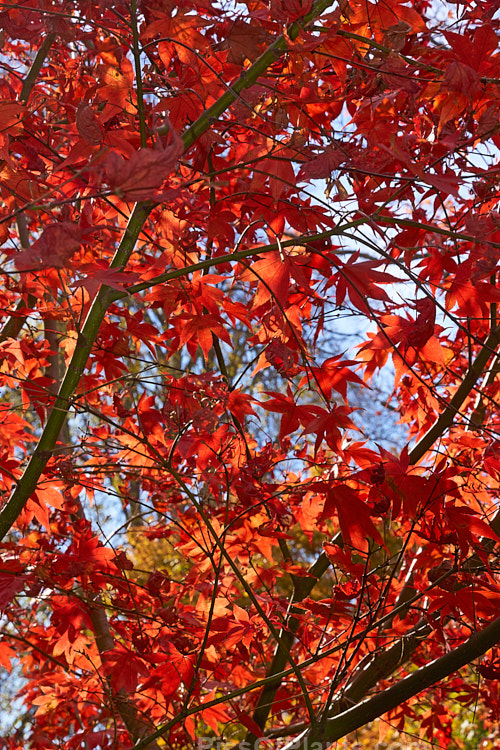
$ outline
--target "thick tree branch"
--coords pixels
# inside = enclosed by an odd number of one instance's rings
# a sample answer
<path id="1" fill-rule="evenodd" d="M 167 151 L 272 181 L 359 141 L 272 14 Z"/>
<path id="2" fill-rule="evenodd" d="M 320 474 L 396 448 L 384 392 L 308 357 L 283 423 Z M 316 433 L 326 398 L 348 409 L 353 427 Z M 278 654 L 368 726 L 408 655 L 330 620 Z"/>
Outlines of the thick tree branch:
<path id="1" fill-rule="evenodd" d="M 48 54 L 56 38 L 56 33 L 49 33 L 44 40 L 39 48 L 35 57 L 25 78 L 23 84 L 19 98 L 22 103 L 26 104 L 28 101 L 35 84 L 38 76 Z"/>
<path id="2" fill-rule="evenodd" d="M 251 66 L 240 75 L 238 79 L 229 86 L 227 91 L 210 107 L 201 114 L 185 133 L 183 137 L 185 148 L 188 149 L 197 139 L 217 122 L 221 116 L 239 97 L 242 92 L 254 85 L 260 76 L 286 52 L 289 40 L 295 41 L 303 28 L 320 15 L 332 4 L 334 0 L 316 0 L 311 10 L 299 21 L 294 22 L 288 27 L 286 35 L 280 35 Z M 157 129 L 160 135 L 167 135 L 171 127 L 167 124 Z"/>
<path id="3" fill-rule="evenodd" d="M 92 305 L 83 328 L 78 337 L 76 348 L 63 380 L 57 397 L 39 441 L 23 474 L 19 480 L 9 500 L 0 513 L 0 540 L 4 538 L 16 520 L 32 493 L 36 489 L 39 479 L 51 457 L 61 429 L 67 417 L 72 398 L 80 381 L 109 304 L 109 287 L 101 287 Z M 151 205 L 142 203 L 136 205 L 131 215 L 120 245 L 111 264 L 111 268 L 123 268 L 134 249 L 136 240 L 151 209 Z"/>
<path id="4" fill-rule="evenodd" d="M 9 500 L 0 514 L 0 539 L 4 538 L 15 522 L 35 488 L 52 455 L 60 432 L 66 422 L 72 399 L 79 384 L 108 308 L 113 300 L 110 287 L 102 286 L 95 298 L 78 338 L 78 342 L 40 439 L 22 476 L 19 480 Z M 185 150 L 213 124 L 214 118 L 218 118 L 235 100 L 242 90 L 251 86 L 258 78 L 287 48 L 288 36 L 282 35 L 238 80 L 183 136 Z M 127 227 L 110 266 L 119 270 L 125 267 L 134 249 L 139 235 L 153 207 L 150 202 L 136 204 L 129 219 Z M 125 696 L 118 695 L 114 698 L 118 711 L 134 741 L 140 740 L 148 730 L 138 719 L 136 709 Z M 90 611 L 99 650 L 103 653 L 113 645 L 105 611 L 100 605 Z M 292 40 L 298 37 L 302 25 L 313 19 L 331 4 L 332 0 L 317 0 L 312 10 L 301 23 L 294 23 L 288 30 L 288 35 Z M 42 46 L 21 96 L 26 98 L 53 40 L 49 39 Z M 155 740 L 143 740 L 143 747 L 156 747 Z M 21 325 L 15 325 L 13 330 L 18 334 Z M 4 333 L 10 333 L 11 326 L 7 325 Z M 285 646 L 284 651 L 289 661 L 290 655 Z M 276 633 L 279 644 L 284 647 Z"/>
<path id="5" fill-rule="evenodd" d="M 494 354 L 500 340 L 500 326 L 492 330 L 448 405 L 438 418 L 432 428 L 426 433 L 409 454 L 410 466 L 418 463 L 453 422 L 462 405 L 483 373 L 489 360 Z M 309 576 L 300 580 L 300 590 L 294 591 L 291 601 L 289 618 L 280 636 L 286 644 L 289 652 L 293 644 L 300 623 L 293 615 L 294 611 L 293 604 L 307 597 L 330 566 L 330 561 L 323 551 L 308 571 Z M 353 680 L 349 700 L 360 700 L 377 681 L 388 676 L 402 663 L 401 659 L 385 658 L 387 653 L 373 655 L 369 664 L 365 665 L 360 681 Z M 266 676 L 277 675 L 276 680 L 266 684 L 258 700 L 253 717 L 258 726 L 263 729 L 267 721 L 275 697 L 283 678 L 279 673 L 283 673 L 287 663 L 286 653 L 278 646 Z M 408 658 L 418 645 L 418 639 L 411 638 L 410 633 L 391 647 L 395 655 L 398 650 Z M 493 522 L 500 527 L 500 513 Z M 256 739 L 252 734 L 247 740 Z M 339 534 L 337 541 L 342 541 Z"/>
<path id="6" fill-rule="evenodd" d="M 0 514 L 0 540 L 4 538 L 16 520 L 36 486 L 50 458 L 71 404 L 71 400 L 83 374 L 88 358 L 109 305 L 116 297 L 108 286 L 102 286 L 93 303 L 78 339 L 78 343 L 62 383 L 61 388 L 39 442 L 25 470 L 8 502 Z M 213 125 L 214 121 L 226 111 L 236 99 L 239 92 L 255 83 L 258 78 L 287 49 L 287 39 L 296 39 L 302 27 L 318 16 L 331 4 L 334 0 L 317 0 L 312 9 L 301 22 L 295 22 L 288 28 L 288 36 L 282 34 L 266 51 L 233 85 L 225 94 L 198 118 L 183 135 L 184 149 L 188 148 Z M 125 267 L 134 249 L 136 241 L 154 205 L 149 202 L 135 204 L 122 240 L 109 267 L 121 269 Z"/>
<path id="7" fill-rule="evenodd" d="M 122 688 L 117 694 L 112 689 L 108 680 L 109 690 L 114 707 L 121 718 L 134 742 L 141 740 L 151 730 L 151 726 L 141 719 L 138 710 Z M 106 652 L 112 650 L 115 645 L 109 626 L 108 619 L 103 605 L 98 601 L 88 608 L 96 638 L 96 643 L 101 657 L 105 657 Z M 146 750 L 159 750 L 159 746 L 154 739 L 146 742 L 143 746 Z"/>
<path id="8" fill-rule="evenodd" d="M 434 424 L 415 446 L 409 454 L 410 464 L 414 465 L 422 459 L 436 441 L 443 435 L 447 428 L 451 426 L 463 403 L 470 394 L 478 381 L 485 371 L 489 360 L 495 353 L 500 341 L 500 326 L 496 326 L 489 334 L 476 358 L 467 372 L 449 404 L 440 415 Z"/>
<path id="9" fill-rule="evenodd" d="M 500 641 L 500 618 L 497 618 L 483 630 L 474 634 L 463 644 L 424 666 L 377 695 L 345 711 L 336 717 L 328 719 L 321 728 L 313 731 L 306 730 L 300 737 L 288 744 L 284 750 L 308 750 L 313 742 L 320 743 L 314 747 L 326 749 L 334 742 L 377 718 L 462 668 L 484 654 Z"/>

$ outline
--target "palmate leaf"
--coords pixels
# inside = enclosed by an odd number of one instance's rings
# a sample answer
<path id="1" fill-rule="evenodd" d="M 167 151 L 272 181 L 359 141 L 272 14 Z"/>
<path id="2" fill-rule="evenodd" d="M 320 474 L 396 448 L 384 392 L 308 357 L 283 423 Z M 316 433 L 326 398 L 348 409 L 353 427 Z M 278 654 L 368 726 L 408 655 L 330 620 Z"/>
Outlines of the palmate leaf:
<path id="1" fill-rule="evenodd" d="M 105 163 L 106 181 L 113 191 L 118 195 L 128 201 L 144 201 L 155 197 L 158 191 L 173 170 L 182 151 L 182 145 L 178 142 L 173 146 L 163 150 L 145 149 L 140 149 L 127 160 L 114 151 L 107 156 Z"/>

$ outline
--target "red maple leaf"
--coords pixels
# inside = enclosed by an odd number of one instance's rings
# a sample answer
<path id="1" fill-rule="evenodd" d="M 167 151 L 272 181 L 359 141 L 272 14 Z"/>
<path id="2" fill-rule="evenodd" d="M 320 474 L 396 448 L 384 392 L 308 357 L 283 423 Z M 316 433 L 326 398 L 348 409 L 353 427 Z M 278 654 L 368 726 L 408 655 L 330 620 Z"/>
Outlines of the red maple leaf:
<path id="1" fill-rule="evenodd" d="M 90 297 L 94 297 L 101 285 L 108 286 L 117 290 L 125 292 L 126 290 L 125 284 L 131 285 L 138 282 L 138 275 L 128 272 L 124 272 L 114 268 L 110 268 L 99 264 L 93 264 L 88 266 L 82 266 L 81 270 L 88 274 L 86 278 L 78 280 L 73 284 L 73 288 L 84 287 L 89 293 Z"/>
<path id="2" fill-rule="evenodd" d="M 3 610 L 24 587 L 27 576 L 23 575 L 24 567 L 19 560 L 12 558 L 5 558 L 0 561 L 0 610 Z"/>
<path id="3" fill-rule="evenodd" d="M 322 153 L 310 160 L 302 164 L 298 176 L 297 180 L 306 180 L 323 179 L 328 177 L 346 161 L 347 156 L 337 145 L 333 145 L 326 148 Z"/>
<path id="4" fill-rule="evenodd" d="M 368 300 L 372 299 L 390 302 L 387 293 L 377 285 L 383 283 L 392 283 L 398 281 L 395 277 L 387 273 L 374 270 L 381 265 L 381 261 L 359 261 L 359 252 L 352 255 L 346 263 L 338 262 L 341 270 L 333 276 L 327 284 L 326 289 L 336 283 L 336 301 L 338 306 L 343 303 L 347 292 L 353 305 L 362 312 L 371 315 Z"/>
<path id="5" fill-rule="evenodd" d="M 45 228 L 41 235 L 32 245 L 29 249 L 21 251 L 16 258 L 16 267 L 20 270 L 44 269 L 52 267 L 63 268 L 67 266 L 70 259 L 80 248 L 82 240 L 82 230 L 75 222 L 63 221 L 51 224 Z"/>
<path id="6" fill-rule="evenodd" d="M 115 151 L 109 153 L 104 163 L 107 183 L 118 196 L 129 201 L 144 201 L 154 198 L 164 182 L 176 166 L 178 160 L 184 149 L 182 140 L 176 134 L 173 144 L 165 148 L 150 149 L 142 148 L 132 154 L 129 159 L 125 159 Z"/>
<path id="7" fill-rule="evenodd" d="M 305 425 L 304 434 L 316 434 L 315 450 L 317 452 L 322 441 L 325 440 L 329 447 L 337 453 L 342 453 L 341 447 L 343 434 L 342 430 L 355 427 L 347 415 L 351 413 L 351 408 L 344 406 L 334 406 L 327 410 L 318 408 L 316 416 Z"/>
<path id="8" fill-rule="evenodd" d="M 196 344 L 199 344 L 203 352 L 205 359 L 207 359 L 209 351 L 213 345 L 213 336 L 216 336 L 231 346 L 231 341 L 226 329 L 219 317 L 211 314 L 206 314 L 199 317 L 193 317 L 184 324 L 181 329 L 179 342 L 180 346 L 185 344 L 194 343 L 194 352 L 196 349 Z"/>
<path id="9" fill-rule="evenodd" d="M 265 392 L 266 394 L 275 397 L 265 402 L 260 402 L 266 410 L 283 414 L 280 429 L 280 439 L 298 429 L 301 423 L 308 422 L 324 410 L 314 405 L 297 405 L 289 387 L 286 395 L 274 392 Z"/>
<path id="10" fill-rule="evenodd" d="M 370 509 L 367 504 L 362 501 L 355 490 L 344 484 L 337 484 L 329 490 L 323 512 L 324 518 L 330 518 L 333 510 L 337 510 L 343 540 L 356 549 L 364 551 L 368 550 L 370 537 L 383 547 L 384 543 L 380 534 L 374 525 L 370 515 Z"/>
<path id="11" fill-rule="evenodd" d="M 87 104 L 83 104 L 78 107 L 76 114 L 76 123 L 77 129 L 80 135 L 84 140 L 92 145 L 97 145 L 102 141 L 103 135 L 103 131 L 92 108 Z"/>
<path id="12" fill-rule="evenodd" d="M 106 652 L 103 658 L 103 663 L 107 673 L 110 677 L 112 685 L 116 691 L 125 690 L 127 694 L 135 692 L 137 687 L 140 676 L 145 677 L 149 676 L 149 669 L 142 659 L 136 656 L 136 654 L 121 644 L 117 644 L 113 649 Z"/>
<path id="13" fill-rule="evenodd" d="M 285 304 L 287 299 L 290 283 L 290 269 L 286 258 L 276 251 L 268 254 L 263 258 L 252 263 L 251 267 L 247 269 L 242 273 L 241 278 L 244 281 L 259 281 L 258 289 L 254 299 L 253 305 L 255 309 L 273 297 L 281 304 Z"/>
<path id="14" fill-rule="evenodd" d="M 311 376 L 317 384 L 325 398 L 330 400 L 332 393 L 332 389 L 338 392 L 346 399 L 348 383 L 351 382 L 362 386 L 363 382 L 348 366 L 358 363 L 350 360 L 342 360 L 339 354 L 324 361 L 320 367 L 310 367 L 310 375 L 305 375 L 299 385 L 302 387 L 310 382 Z"/>

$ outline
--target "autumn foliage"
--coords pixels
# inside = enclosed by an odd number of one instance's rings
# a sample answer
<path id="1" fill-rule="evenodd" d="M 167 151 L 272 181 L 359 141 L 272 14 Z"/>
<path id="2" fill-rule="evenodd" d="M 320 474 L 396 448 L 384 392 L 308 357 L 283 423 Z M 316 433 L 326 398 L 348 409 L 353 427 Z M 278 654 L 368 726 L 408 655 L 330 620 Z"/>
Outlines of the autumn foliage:
<path id="1" fill-rule="evenodd" d="M 495 1 L 447 2 L 384 0 L 246 0 L 238 3 L 209 0 L 15 0 L 0 3 L 0 317 L 0 663 L 5 679 L 3 699 L 15 700 L 5 716 L 0 745 L 7 750 L 214 747 L 324 749 L 378 718 L 380 733 L 409 728 L 441 747 L 465 747 L 451 706 L 478 718 L 476 745 L 498 724 L 500 664 L 499 493 L 500 469 L 499 375 L 500 143 L 500 18 Z"/>

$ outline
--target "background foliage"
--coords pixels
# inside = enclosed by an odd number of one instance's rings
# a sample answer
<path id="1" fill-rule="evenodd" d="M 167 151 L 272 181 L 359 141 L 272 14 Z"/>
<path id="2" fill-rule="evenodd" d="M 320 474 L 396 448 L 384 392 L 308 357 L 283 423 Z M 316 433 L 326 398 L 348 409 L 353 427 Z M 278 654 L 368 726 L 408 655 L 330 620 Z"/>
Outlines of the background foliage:
<path id="1" fill-rule="evenodd" d="M 237 3 L 206 0 L 37 0 L 0 3 L 0 315 L 0 540 L 0 666 L 13 673 L 5 688 L 8 700 L 17 691 L 0 744 L 6 748 L 190 748 L 200 742 L 245 750 L 259 741 L 293 750 L 395 741 L 399 734 L 442 747 L 494 747 L 499 713 L 500 637 L 498 561 L 500 446 L 498 431 L 499 261 L 498 165 L 500 92 L 499 11 L 493 0 L 462 3 L 388 0 L 247 0 Z"/>

